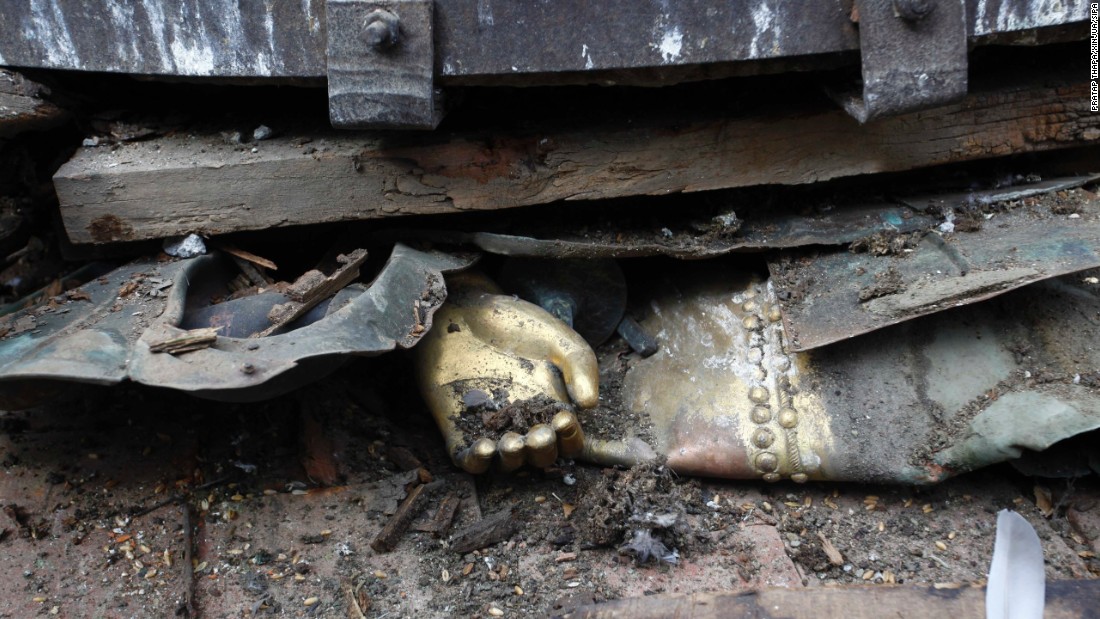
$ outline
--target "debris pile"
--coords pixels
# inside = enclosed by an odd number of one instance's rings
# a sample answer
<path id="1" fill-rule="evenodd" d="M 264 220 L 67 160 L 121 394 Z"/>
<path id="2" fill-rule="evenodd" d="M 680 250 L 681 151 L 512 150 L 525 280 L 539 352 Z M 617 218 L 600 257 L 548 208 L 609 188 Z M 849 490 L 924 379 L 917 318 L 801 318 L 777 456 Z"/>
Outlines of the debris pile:
<path id="1" fill-rule="evenodd" d="M 654 461 L 637 465 L 626 471 L 604 469 L 594 489 L 578 506 L 581 539 L 586 543 L 601 547 L 615 547 L 621 553 L 632 555 L 639 564 L 654 561 L 676 566 L 682 555 L 689 557 L 701 542 L 688 521 L 689 509 L 702 502 L 697 482 L 678 478 L 662 463 Z"/>

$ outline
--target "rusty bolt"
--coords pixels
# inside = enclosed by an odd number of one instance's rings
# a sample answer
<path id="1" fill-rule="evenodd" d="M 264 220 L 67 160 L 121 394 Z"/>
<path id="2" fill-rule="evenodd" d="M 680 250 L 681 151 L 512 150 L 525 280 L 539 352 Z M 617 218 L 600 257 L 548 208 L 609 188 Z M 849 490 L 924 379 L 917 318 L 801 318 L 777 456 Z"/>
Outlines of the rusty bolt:
<path id="1" fill-rule="evenodd" d="M 385 51 L 396 45 L 399 41 L 399 18 L 393 13 L 387 10 L 377 9 L 368 14 L 365 20 L 364 39 L 367 44 L 376 51 Z"/>
<path id="2" fill-rule="evenodd" d="M 894 6 L 896 14 L 903 19 L 910 22 L 917 22 L 928 16 L 935 8 L 935 0 L 894 0 Z"/>

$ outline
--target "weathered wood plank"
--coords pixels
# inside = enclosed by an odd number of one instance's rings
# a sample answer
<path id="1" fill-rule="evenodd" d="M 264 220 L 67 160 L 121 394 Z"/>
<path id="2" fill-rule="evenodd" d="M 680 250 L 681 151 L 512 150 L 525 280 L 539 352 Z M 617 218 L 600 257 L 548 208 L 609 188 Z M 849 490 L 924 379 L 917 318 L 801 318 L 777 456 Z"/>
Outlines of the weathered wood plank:
<path id="1" fill-rule="evenodd" d="M 959 104 L 860 125 L 840 110 L 798 106 L 750 117 L 641 120 L 621 124 L 503 136 L 455 135 L 301 134 L 264 141 L 254 153 L 215 136 L 176 135 L 118 146 L 116 150 L 83 148 L 54 177 L 65 227 L 73 243 L 149 239 L 194 232 L 213 234 L 290 225 L 512 207 L 561 201 L 691 192 L 765 184 L 801 184 L 848 176 L 905 170 L 940 164 L 1089 144 L 1100 138 L 1100 116 L 1089 113 L 1087 83 L 1046 81 L 976 92 Z"/>
<path id="2" fill-rule="evenodd" d="M 0 138 L 9 137 L 25 131 L 47 127 L 58 123 L 66 118 L 66 112 L 40 97 L 47 90 L 42 86 L 25 78 L 18 73 L 0 69 Z"/>
<path id="3" fill-rule="evenodd" d="M 585 606 L 558 617 L 566 619 L 653 619 L 670 617 L 690 617 L 694 619 L 714 619 L 730 617 L 813 619 L 820 617 L 846 617 L 855 619 L 887 617 L 928 618 L 985 616 L 985 588 L 964 585 L 945 586 L 885 586 L 880 585 L 828 588 L 770 589 L 744 594 L 721 594 L 661 595 L 619 600 Z M 1065 580 L 1047 582 L 1044 618 L 1055 619 L 1095 616 L 1097 597 L 1100 593 L 1100 580 Z"/>

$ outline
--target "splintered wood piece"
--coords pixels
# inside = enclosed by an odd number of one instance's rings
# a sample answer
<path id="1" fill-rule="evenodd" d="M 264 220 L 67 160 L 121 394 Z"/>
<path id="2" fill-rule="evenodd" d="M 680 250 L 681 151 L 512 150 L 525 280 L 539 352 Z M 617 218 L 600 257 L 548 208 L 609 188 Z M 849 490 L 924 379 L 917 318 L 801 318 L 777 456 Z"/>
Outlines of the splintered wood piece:
<path id="1" fill-rule="evenodd" d="M 428 486 L 423 484 L 415 487 L 400 505 L 395 513 L 371 542 L 371 548 L 380 553 L 389 552 L 395 548 L 411 522 L 423 507 L 423 502 L 426 498 L 425 491 Z"/>
<path id="2" fill-rule="evenodd" d="M 822 548 L 831 564 L 835 566 L 841 566 L 845 562 L 842 554 L 831 541 L 818 531 L 817 536 L 822 544 Z"/>
<path id="3" fill-rule="evenodd" d="M 505 134 L 491 140 L 474 133 L 385 136 L 309 131 L 307 136 L 325 143 L 324 153 L 301 148 L 301 135 L 288 134 L 265 141 L 259 153 L 239 152 L 217 133 L 192 136 L 190 131 L 121 145 L 116 149 L 84 148 L 53 176 L 67 236 L 76 244 L 160 238 L 194 232 L 210 235 L 293 225 L 508 208 L 573 200 L 595 201 L 619 197 L 674 194 L 770 184 L 791 185 L 1090 144 L 1100 137 L 1100 117 L 1089 111 L 1089 83 L 1067 74 L 1006 80 L 984 90 L 977 86 L 959 103 L 860 125 L 840 109 L 804 101 L 747 115 L 708 113 L 676 118 L 663 113 L 632 118 L 630 124 L 535 128 L 522 134 Z"/>
<path id="4" fill-rule="evenodd" d="M 278 270 L 277 265 L 272 261 L 247 251 L 238 248 L 232 245 L 220 245 L 219 249 L 235 257 L 264 268 L 274 271 Z"/>
<path id="5" fill-rule="evenodd" d="M 392 445 L 386 448 L 386 458 L 396 466 L 400 471 L 404 471 L 418 469 L 423 467 L 422 463 L 411 451 L 404 447 L 395 445 Z"/>
<path id="6" fill-rule="evenodd" d="M 431 533 L 435 537 L 442 537 L 450 529 L 461 501 L 460 497 L 452 492 L 442 499 L 436 512 L 430 520 L 420 523 L 413 528 L 418 531 Z"/>
<path id="7" fill-rule="evenodd" d="M 351 583 L 345 579 L 340 586 L 343 593 L 348 612 L 348 619 L 366 619 L 365 612 L 370 610 L 370 598 L 362 590 L 362 583 L 353 587 Z"/>
<path id="8" fill-rule="evenodd" d="M 359 268 L 367 259 L 367 250 L 357 249 L 346 255 L 341 255 L 337 259 L 342 265 L 330 276 L 326 277 L 315 271 L 308 272 L 301 277 L 287 290 L 287 294 L 292 300 L 286 303 L 278 305 L 268 313 L 273 325 L 251 336 L 255 338 L 268 336 L 302 316 L 320 302 L 347 286 L 359 277 Z"/>
<path id="9" fill-rule="evenodd" d="M 251 263 L 235 256 L 231 256 L 234 262 L 248 280 L 250 285 L 255 286 L 263 286 L 275 283 L 273 279 L 265 275 Z"/>
<path id="10" fill-rule="evenodd" d="M 515 519 L 511 508 L 507 508 L 473 523 L 456 533 L 453 537 L 451 549 L 459 553 L 465 553 L 480 549 L 505 540 L 511 536 L 518 528 L 519 524 Z"/>
<path id="11" fill-rule="evenodd" d="M 210 347 L 216 341 L 218 328 L 213 327 L 190 330 L 177 336 L 150 343 L 149 347 L 151 352 L 158 353 L 166 353 L 174 355 Z"/>
<path id="12" fill-rule="evenodd" d="M 44 87 L 27 79 L 20 74 L 8 70 L 0 69 L 0 138 L 7 138 L 25 131 L 41 129 L 62 122 L 67 116 L 66 112 L 41 98 L 40 96 L 49 92 Z"/>

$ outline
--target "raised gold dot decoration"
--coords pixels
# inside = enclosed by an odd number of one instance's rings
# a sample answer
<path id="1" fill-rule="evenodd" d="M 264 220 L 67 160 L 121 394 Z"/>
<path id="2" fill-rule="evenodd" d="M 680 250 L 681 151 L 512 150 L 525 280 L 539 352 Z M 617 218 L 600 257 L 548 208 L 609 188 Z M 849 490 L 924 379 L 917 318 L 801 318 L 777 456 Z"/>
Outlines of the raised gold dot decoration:
<path id="1" fill-rule="evenodd" d="M 778 467 L 779 462 L 777 457 L 774 453 L 768 452 L 764 452 L 757 455 L 755 462 L 758 469 L 765 472 L 774 472 Z"/>
<path id="2" fill-rule="evenodd" d="M 754 423 L 761 424 L 767 423 L 771 420 L 772 416 L 771 410 L 764 406 L 755 406 L 751 413 L 751 418 Z"/>
<path id="3" fill-rule="evenodd" d="M 766 387 L 758 386 L 754 386 L 748 391 L 748 396 L 751 401 L 758 404 L 763 404 L 767 403 L 770 394 Z"/>
<path id="4" fill-rule="evenodd" d="M 755 426 L 748 440 L 749 460 L 756 471 L 766 481 L 773 482 L 789 477 L 799 484 L 809 480 L 799 457 L 797 431 L 798 413 L 793 406 L 793 394 L 796 390 L 787 374 L 792 366 L 790 357 L 770 341 L 782 335 L 782 312 L 770 290 L 755 290 L 755 286 L 751 286 L 739 300 L 742 326 L 750 333 L 746 360 L 751 366 L 751 375 L 744 378 L 752 384 L 747 393 L 752 406 L 749 417 Z M 770 403 L 773 397 L 777 399 L 779 413 L 774 413 Z"/>
<path id="5" fill-rule="evenodd" d="M 770 447 L 775 442 L 775 436 L 772 432 L 765 428 L 759 428 L 754 432 L 752 440 L 755 446 L 762 449 Z"/>
<path id="6" fill-rule="evenodd" d="M 781 426 L 788 429 L 793 428 L 797 425 L 798 419 L 798 415 L 796 410 L 792 408 L 783 408 L 778 415 L 778 421 Z"/>
<path id="7" fill-rule="evenodd" d="M 779 307 L 774 305 L 767 308 L 766 312 L 766 316 L 769 321 L 774 323 L 780 321 L 782 317 L 781 311 Z"/>

